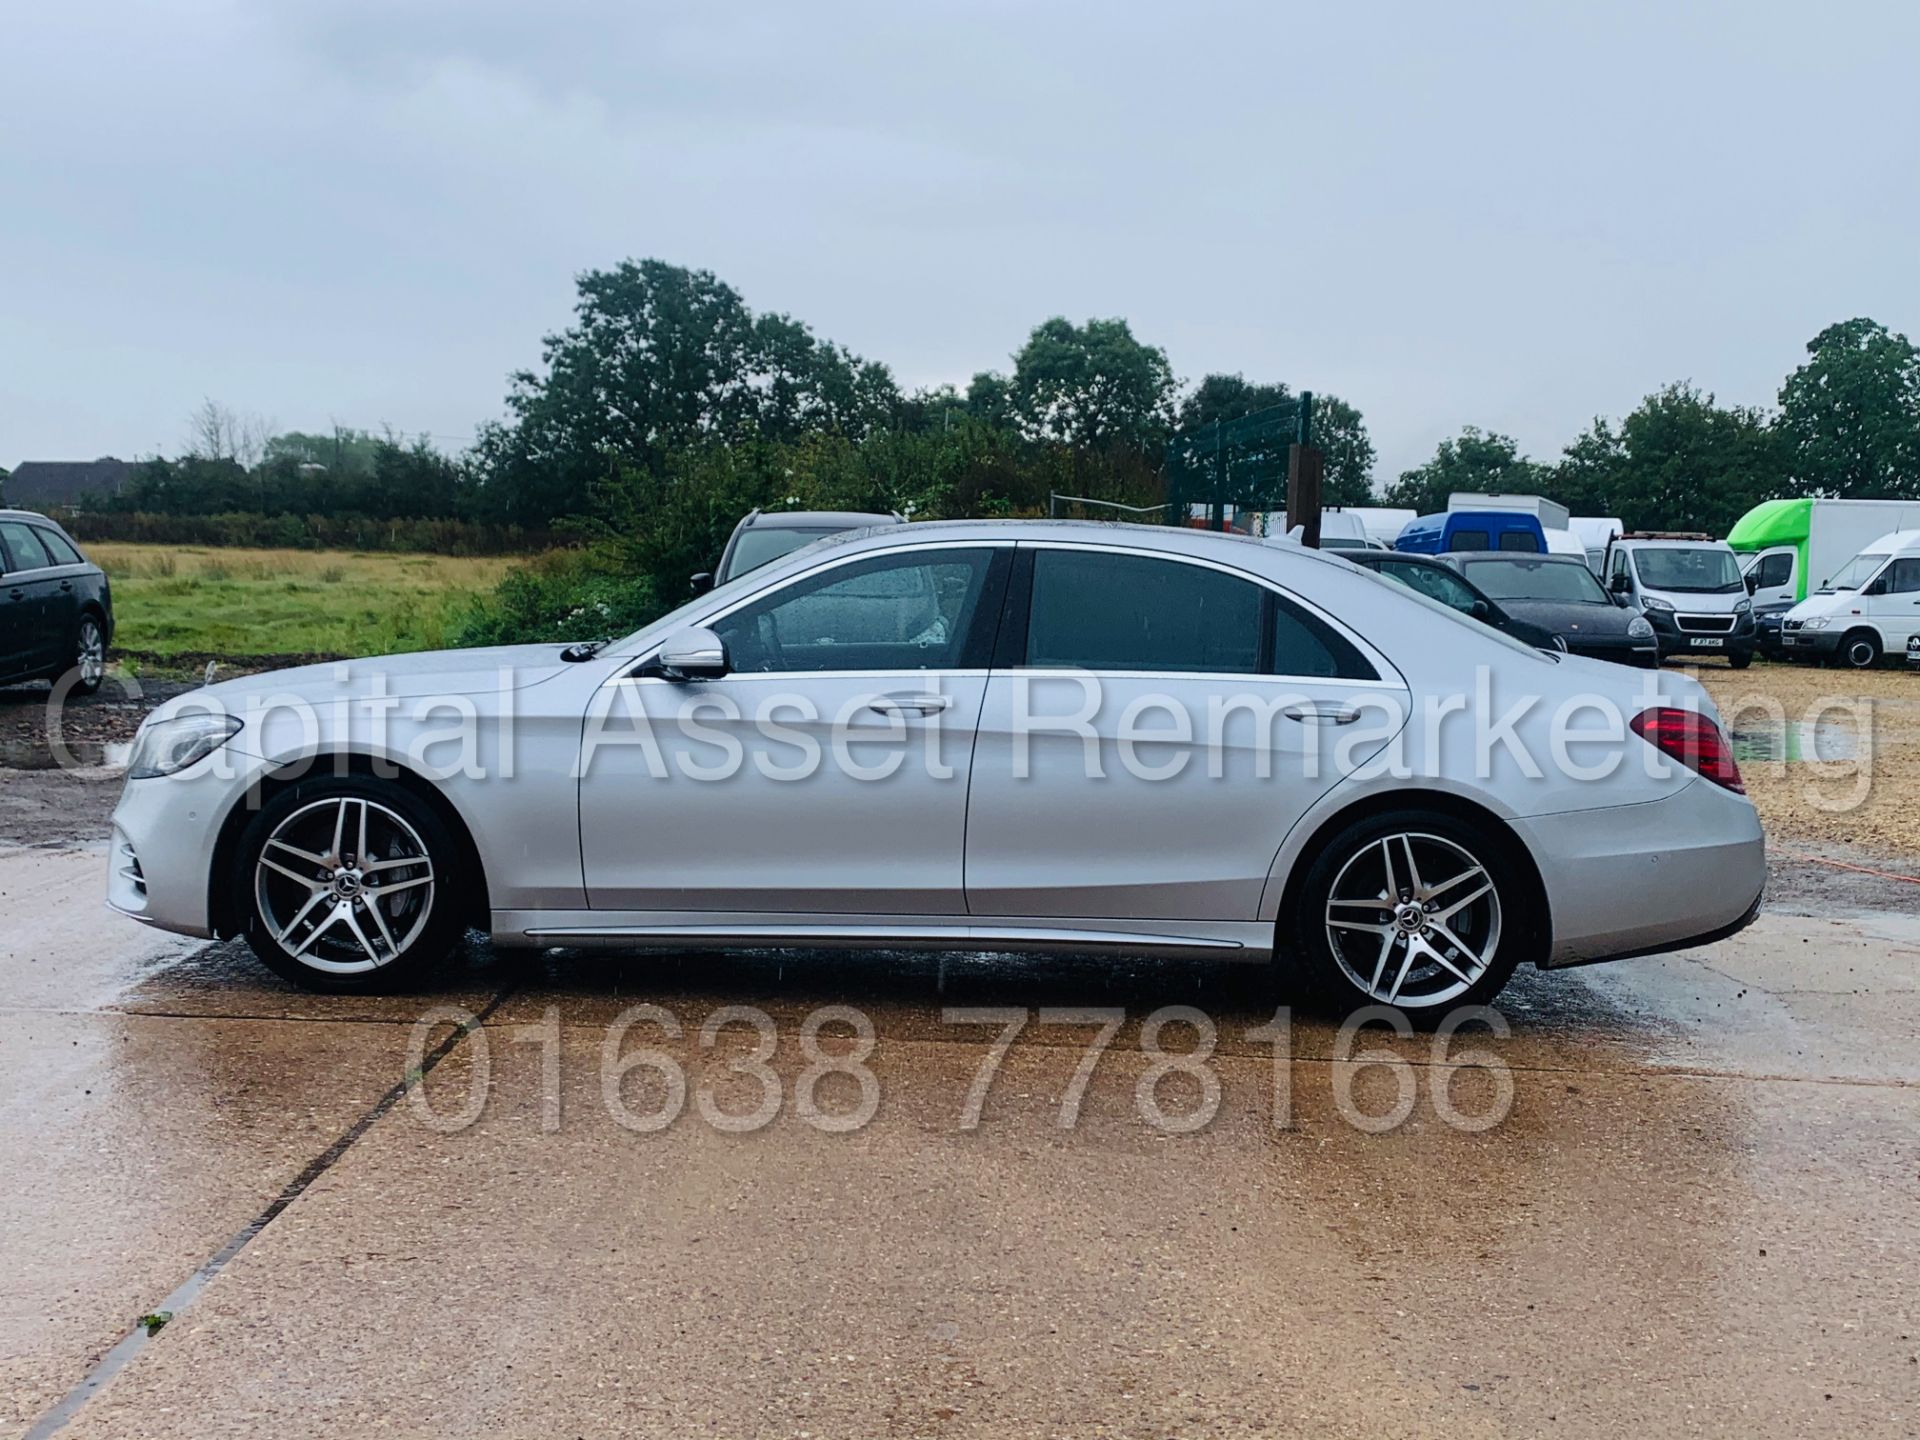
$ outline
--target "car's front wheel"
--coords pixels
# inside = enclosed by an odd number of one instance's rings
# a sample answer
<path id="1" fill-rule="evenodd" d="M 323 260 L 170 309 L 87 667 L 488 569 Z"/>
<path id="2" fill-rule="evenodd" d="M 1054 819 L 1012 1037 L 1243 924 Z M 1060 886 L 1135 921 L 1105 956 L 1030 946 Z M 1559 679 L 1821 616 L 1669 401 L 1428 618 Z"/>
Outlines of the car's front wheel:
<path id="1" fill-rule="evenodd" d="M 1292 948 L 1316 991 L 1338 1004 L 1387 1004 L 1410 1014 L 1439 1015 L 1456 1006 L 1485 1004 L 1496 996 L 1533 943 L 1535 917 L 1527 914 L 1529 892 L 1508 842 L 1445 814 L 1406 809 L 1357 821 L 1320 849 L 1299 887 L 1290 922 Z"/>
<path id="2" fill-rule="evenodd" d="M 1867 630 L 1856 630 L 1846 635 L 1841 642 L 1838 653 L 1841 663 L 1848 668 L 1870 669 L 1878 665 L 1881 657 L 1881 649 L 1877 636 Z"/>
<path id="3" fill-rule="evenodd" d="M 236 882 L 246 898 L 246 936 L 253 951 L 272 971 L 307 989 L 354 993 L 392 987 L 446 956 L 462 936 L 458 846 L 432 809 L 400 786 L 350 777 L 303 782 L 273 797 L 250 824 L 239 846 Z"/>

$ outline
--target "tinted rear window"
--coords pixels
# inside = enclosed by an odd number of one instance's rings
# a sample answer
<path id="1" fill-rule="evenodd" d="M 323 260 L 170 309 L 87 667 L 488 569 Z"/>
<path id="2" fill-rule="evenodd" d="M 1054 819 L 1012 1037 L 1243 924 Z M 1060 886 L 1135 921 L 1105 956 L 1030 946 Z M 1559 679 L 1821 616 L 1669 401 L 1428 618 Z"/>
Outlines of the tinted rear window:
<path id="1" fill-rule="evenodd" d="M 1449 549 L 1453 551 L 1479 551 L 1491 548 L 1489 531 L 1484 530 L 1457 529 L 1453 532 L 1449 542 Z"/>
<path id="2" fill-rule="evenodd" d="M 1140 556 L 1089 551 L 1041 550 L 1035 553 L 1026 663 L 1033 667 L 1108 670 L 1259 673 L 1262 591 L 1251 582 L 1197 565 Z"/>

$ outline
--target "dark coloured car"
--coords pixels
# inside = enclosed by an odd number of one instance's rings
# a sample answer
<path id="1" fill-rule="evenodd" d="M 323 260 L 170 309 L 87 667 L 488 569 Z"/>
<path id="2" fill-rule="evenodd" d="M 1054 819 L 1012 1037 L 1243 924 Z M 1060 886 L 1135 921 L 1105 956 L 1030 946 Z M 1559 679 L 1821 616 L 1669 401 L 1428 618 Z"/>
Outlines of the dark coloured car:
<path id="1" fill-rule="evenodd" d="M 104 572 L 85 558 L 70 536 L 52 520 L 31 512 L 0 509 L 0 685 L 43 678 L 56 679 L 77 668 L 76 692 L 90 695 L 100 686 L 113 627 L 110 587 Z"/>
<path id="2" fill-rule="evenodd" d="M 729 539 L 716 571 L 692 576 L 692 589 L 698 594 L 751 571 L 827 535 L 871 527 L 903 524 L 905 519 L 897 514 L 814 511 L 764 512 L 756 509 L 741 520 Z"/>
<path id="3" fill-rule="evenodd" d="M 1756 651 L 1764 658 L 1779 660 L 1786 658 L 1781 637 L 1784 617 L 1797 601 L 1777 601 L 1756 606 L 1754 611 Z"/>
<path id="4" fill-rule="evenodd" d="M 1606 591 L 1581 557 L 1569 555 L 1532 555 L 1504 552 L 1467 552 L 1442 555 L 1439 562 L 1452 566 L 1511 615 L 1545 627 L 1559 636 L 1574 655 L 1651 668 L 1659 664 L 1658 640 L 1649 620 Z"/>
<path id="5" fill-rule="evenodd" d="M 1553 630 L 1510 614 L 1453 567 L 1423 556 L 1387 551 L 1342 551 L 1342 558 L 1394 580 L 1419 593 L 1477 619 L 1527 645 L 1544 650 L 1566 650 L 1566 645 Z"/>

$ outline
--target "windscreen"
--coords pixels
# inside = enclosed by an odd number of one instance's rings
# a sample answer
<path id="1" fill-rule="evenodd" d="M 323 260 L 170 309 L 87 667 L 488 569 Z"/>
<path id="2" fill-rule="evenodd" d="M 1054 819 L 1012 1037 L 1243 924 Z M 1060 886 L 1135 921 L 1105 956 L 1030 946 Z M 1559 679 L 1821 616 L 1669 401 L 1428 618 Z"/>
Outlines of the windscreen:
<path id="1" fill-rule="evenodd" d="M 1466 577 L 1494 600 L 1539 600 L 1566 603 L 1612 604 L 1610 598 L 1584 564 L 1543 559 L 1515 558 L 1474 560 L 1465 562 Z"/>
<path id="2" fill-rule="evenodd" d="M 1886 552 L 1864 552 L 1854 557 L 1821 588 L 1832 590 L 1857 590 L 1870 581 L 1888 558 Z"/>
<path id="3" fill-rule="evenodd" d="M 1707 546 L 1692 547 L 1662 546 L 1635 550 L 1632 554 L 1642 585 L 1650 590 L 1705 594 L 1732 593 L 1744 589 L 1735 556 L 1729 551 Z"/>
<path id="4" fill-rule="evenodd" d="M 728 563 L 728 579 L 756 569 L 835 531 L 823 529 L 798 529 L 774 527 L 751 527 L 740 534 Z"/>

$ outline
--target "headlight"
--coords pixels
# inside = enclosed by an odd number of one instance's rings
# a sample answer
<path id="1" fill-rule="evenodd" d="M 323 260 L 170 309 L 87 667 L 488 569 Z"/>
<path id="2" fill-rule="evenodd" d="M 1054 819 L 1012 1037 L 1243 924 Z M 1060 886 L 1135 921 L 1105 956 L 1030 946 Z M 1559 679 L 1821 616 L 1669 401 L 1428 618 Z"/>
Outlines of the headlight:
<path id="1" fill-rule="evenodd" d="M 1644 616 L 1636 616 L 1630 622 L 1627 628 L 1627 633 L 1630 638 L 1638 639 L 1651 638 L 1655 633 L 1653 627 Z"/>
<path id="2" fill-rule="evenodd" d="M 1647 597 L 1643 603 L 1645 609 L 1671 613 L 1675 610 L 1675 606 L 1667 600 L 1655 597 Z"/>
<path id="3" fill-rule="evenodd" d="M 1734 613 L 1738 614 L 1751 612 L 1753 608 L 1751 598 L 1738 600 L 1734 608 Z"/>
<path id="4" fill-rule="evenodd" d="M 1802 623 L 1802 630 L 1824 630 L 1830 623 L 1827 617 L 1809 618 Z"/>
<path id="5" fill-rule="evenodd" d="M 156 778 L 174 774 L 204 758 L 225 743 L 242 728 L 242 721 L 232 716 L 201 713 L 183 716 L 145 726 L 138 733 L 129 761 L 127 775 L 130 780 Z"/>

